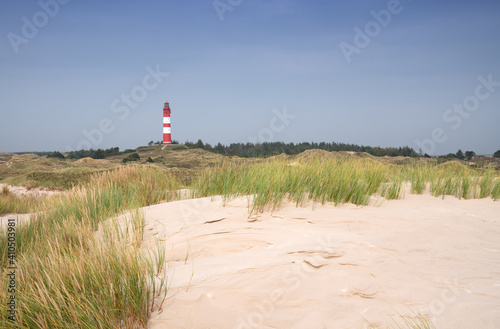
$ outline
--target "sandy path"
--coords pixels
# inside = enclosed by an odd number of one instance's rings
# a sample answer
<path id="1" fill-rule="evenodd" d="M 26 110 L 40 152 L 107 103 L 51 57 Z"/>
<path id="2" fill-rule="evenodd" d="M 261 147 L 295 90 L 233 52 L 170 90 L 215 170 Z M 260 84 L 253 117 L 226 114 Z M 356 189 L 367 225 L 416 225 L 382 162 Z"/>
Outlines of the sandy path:
<path id="1" fill-rule="evenodd" d="M 290 203 L 272 214 L 266 213 L 249 220 L 246 198 L 239 198 L 222 207 L 221 198 L 177 201 L 148 207 L 146 213 L 148 240 L 154 233 L 167 238 L 170 288 L 162 312 L 154 314 L 149 327 L 174 329 L 275 328 L 291 329 L 338 328 L 367 328 L 363 318 L 382 328 L 393 324 L 391 318 L 398 318 L 397 313 L 408 314 L 410 310 L 428 313 L 437 328 L 500 328 L 500 203 L 490 200 L 459 200 L 451 196 L 445 199 L 407 194 L 405 200 L 387 201 L 378 207 L 322 206 L 297 208 Z"/>

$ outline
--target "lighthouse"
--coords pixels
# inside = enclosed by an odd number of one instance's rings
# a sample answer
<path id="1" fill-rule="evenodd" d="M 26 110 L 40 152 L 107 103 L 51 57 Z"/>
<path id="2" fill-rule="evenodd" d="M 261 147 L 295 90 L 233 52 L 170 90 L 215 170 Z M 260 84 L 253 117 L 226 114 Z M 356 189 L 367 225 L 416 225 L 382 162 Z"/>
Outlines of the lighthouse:
<path id="1" fill-rule="evenodd" d="M 171 110 L 168 102 L 165 102 L 163 112 L 163 144 L 170 144 L 172 143 L 171 136 L 171 129 L 170 116 Z"/>

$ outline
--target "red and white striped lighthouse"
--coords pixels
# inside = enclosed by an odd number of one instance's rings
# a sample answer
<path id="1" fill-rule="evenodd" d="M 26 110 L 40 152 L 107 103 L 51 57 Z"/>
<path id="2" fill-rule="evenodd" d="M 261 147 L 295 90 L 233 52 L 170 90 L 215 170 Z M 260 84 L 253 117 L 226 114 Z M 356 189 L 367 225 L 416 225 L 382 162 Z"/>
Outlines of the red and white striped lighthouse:
<path id="1" fill-rule="evenodd" d="M 163 144 L 170 144 L 172 143 L 171 136 L 171 130 L 170 115 L 171 111 L 168 102 L 165 102 L 163 112 Z"/>

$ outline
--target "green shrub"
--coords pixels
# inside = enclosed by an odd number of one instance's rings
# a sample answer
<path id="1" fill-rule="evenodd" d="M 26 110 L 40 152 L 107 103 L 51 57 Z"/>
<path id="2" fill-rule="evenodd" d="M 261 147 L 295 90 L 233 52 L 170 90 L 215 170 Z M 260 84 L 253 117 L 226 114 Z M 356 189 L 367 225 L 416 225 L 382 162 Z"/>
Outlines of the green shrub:
<path id="1" fill-rule="evenodd" d="M 138 153 L 133 153 L 129 155 L 122 160 L 123 163 L 126 163 L 130 161 L 139 161 L 140 159 L 140 157 Z"/>
<path id="2" fill-rule="evenodd" d="M 47 153 L 47 158 L 59 158 L 63 159 L 66 157 L 63 154 L 57 151 L 53 152 L 52 152 L 48 154 Z"/>

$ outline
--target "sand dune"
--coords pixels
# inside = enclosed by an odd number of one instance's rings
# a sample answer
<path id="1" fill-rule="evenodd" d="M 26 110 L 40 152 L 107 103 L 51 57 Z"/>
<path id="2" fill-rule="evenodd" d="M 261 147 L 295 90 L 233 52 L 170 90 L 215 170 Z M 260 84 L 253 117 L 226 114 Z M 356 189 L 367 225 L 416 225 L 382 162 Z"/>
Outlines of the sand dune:
<path id="1" fill-rule="evenodd" d="M 27 187 L 21 186 L 12 186 L 14 185 L 0 183 L 0 192 L 5 187 L 3 186 L 7 187 L 9 192 L 18 197 L 40 197 L 51 196 L 55 194 L 60 193 L 60 191 L 43 187 L 25 188 Z"/>
<path id="2" fill-rule="evenodd" d="M 168 272 L 170 286 L 162 311 L 153 315 L 149 327 L 174 329 L 187 328 L 219 329 L 232 328 L 366 328 L 365 318 L 376 327 L 385 328 L 393 324 L 392 319 L 399 319 L 398 314 L 420 313 L 429 315 L 437 328 L 500 328 L 500 203 L 490 199 L 464 200 L 448 197 L 444 200 L 427 195 L 419 196 L 407 194 L 404 200 L 386 201 L 375 207 L 318 205 L 301 208 L 289 203 L 278 211 L 248 218 L 247 198 L 237 198 L 223 207 L 221 198 L 186 200 L 146 207 L 146 243 L 151 243 L 153 236 L 165 236 L 167 244 Z"/>

